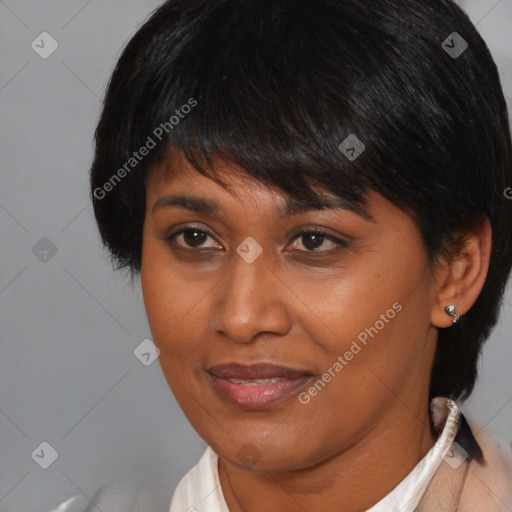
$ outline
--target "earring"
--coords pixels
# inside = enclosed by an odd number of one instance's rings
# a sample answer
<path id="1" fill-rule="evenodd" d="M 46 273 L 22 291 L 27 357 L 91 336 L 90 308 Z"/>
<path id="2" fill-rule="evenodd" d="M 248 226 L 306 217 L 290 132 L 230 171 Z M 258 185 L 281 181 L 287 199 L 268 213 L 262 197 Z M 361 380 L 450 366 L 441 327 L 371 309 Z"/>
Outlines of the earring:
<path id="1" fill-rule="evenodd" d="M 445 308 L 445 312 L 450 316 L 453 318 L 453 322 L 454 324 L 458 321 L 460 317 L 454 304 L 451 304 Z"/>

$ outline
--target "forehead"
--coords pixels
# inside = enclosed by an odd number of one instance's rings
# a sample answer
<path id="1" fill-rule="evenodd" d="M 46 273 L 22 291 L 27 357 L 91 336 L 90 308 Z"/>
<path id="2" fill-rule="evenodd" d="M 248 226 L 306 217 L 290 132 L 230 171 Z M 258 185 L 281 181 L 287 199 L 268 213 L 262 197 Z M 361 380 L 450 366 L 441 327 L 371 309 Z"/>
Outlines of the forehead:
<path id="1" fill-rule="evenodd" d="M 217 161 L 215 165 L 214 176 L 220 179 L 222 183 L 201 174 L 181 155 L 173 155 L 161 164 L 151 169 L 148 176 L 147 192 L 148 210 L 152 212 L 166 206 L 176 206 L 207 215 L 215 215 L 220 214 L 226 200 L 235 201 L 245 204 L 254 203 L 255 207 L 260 207 L 266 202 L 271 203 L 281 217 L 289 216 L 312 210 L 342 209 L 352 211 L 369 220 L 373 220 L 367 209 L 360 205 L 355 205 L 320 186 L 310 186 L 315 193 L 301 198 L 291 196 L 283 191 L 259 181 L 234 164 Z"/>

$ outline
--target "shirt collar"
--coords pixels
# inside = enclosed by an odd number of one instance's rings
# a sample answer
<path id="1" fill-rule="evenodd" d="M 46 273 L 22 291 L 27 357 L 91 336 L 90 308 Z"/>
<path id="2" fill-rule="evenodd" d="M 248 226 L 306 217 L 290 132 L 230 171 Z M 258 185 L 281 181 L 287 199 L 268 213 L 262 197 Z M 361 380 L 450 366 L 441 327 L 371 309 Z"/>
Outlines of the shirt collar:
<path id="1" fill-rule="evenodd" d="M 445 456 L 449 451 L 459 428 L 461 413 L 455 402 L 451 399 L 443 397 L 436 397 L 431 400 L 430 406 L 431 418 L 436 431 L 441 432 L 435 444 L 405 479 L 400 482 L 393 490 L 374 506 L 367 510 L 367 512 L 411 512 L 415 510 Z"/>

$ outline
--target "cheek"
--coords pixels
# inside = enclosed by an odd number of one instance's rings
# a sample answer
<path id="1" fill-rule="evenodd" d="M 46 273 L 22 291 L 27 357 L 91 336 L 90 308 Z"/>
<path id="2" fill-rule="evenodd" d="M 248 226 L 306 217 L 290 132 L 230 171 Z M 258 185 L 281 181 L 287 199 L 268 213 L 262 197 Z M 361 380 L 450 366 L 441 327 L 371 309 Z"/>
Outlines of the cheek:
<path id="1" fill-rule="evenodd" d="M 345 312 L 341 312 L 336 324 L 332 323 L 332 329 L 337 330 L 338 336 L 324 337 L 322 349 L 316 352 L 323 363 L 321 373 L 299 397 L 298 407 L 304 421 L 301 437 L 315 439 L 320 428 L 327 450 L 332 444 L 352 442 L 364 435 L 392 408 L 396 407 L 397 397 L 405 404 L 411 403 L 418 392 L 422 392 L 428 376 L 432 353 L 426 349 L 425 332 L 428 328 L 428 319 L 422 323 L 415 320 L 410 303 L 406 306 L 396 302 L 387 307 L 387 299 L 380 302 L 376 300 L 371 311 L 363 307 L 366 321 L 361 320 L 362 313 L 348 303 Z M 309 421 L 314 416 L 315 422 Z M 337 439 L 331 442 L 327 439 Z"/>
<path id="2" fill-rule="evenodd" d="M 155 343 L 162 350 L 162 341 L 168 339 L 173 339 L 172 334 L 186 315 L 185 306 L 187 302 L 187 295 L 190 288 L 183 285 L 178 276 L 174 274 L 172 267 L 168 264 L 158 243 L 151 239 L 146 237 L 143 243 L 141 274 L 141 284 L 147 317 Z"/>
<path id="3" fill-rule="evenodd" d="M 309 337 L 315 341 L 317 360 L 322 361 L 321 373 L 329 382 L 325 387 L 317 386 L 321 391 L 311 390 L 314 396 L 323 395 L 322 399 L 316 399 L 319 414 L 330 415 L 328 409 L 319 407 L 323 400 L 353 410 L 360 410 L 361 403 L 372 403 L 408 386 L 416 386 L 416 378 L 424 377 L 430 363 L 430 348 L 426 347 L 429 328 L 428 304 L 432 285 L 423 255 L 420 251 L 416 254 L 391 255 L 387 261 L 379 261 L 335 278 L 316 282 L 314 286 L 299 286 L 300 281 L 295 281 L 293 290 L 299 296 L 306 296 L 308 308 L 303 308 L 308 321 Z M 311 396 L 304 396 L 304 401 L 308 401 Z"/>
<path id="4" fill-rule="evenodd" d="M 191 411 L 191 407 L 197 400 L 201 401 L 201 395 L 195 391 L 197 374 L 192 370 L 199 362 L 198 354 L 194 347 L 197 343 L 197 331 L 193 327 L 198 323 L 191 320 L 194 311 L 191 305 L 194 301 L 195 295 L 192 291 L 190 286 L 184 286 L 179 277 L 166 267 L 157 265 L 155 260 L 151 258 L 151 251 L 147 251 L 147 259 L 143 260 L 143 265 L 141 269 L 141 282 L 146 312 L 154 343 L 160 351 L 159 362 L 163 374 L 175 398 L 193 425 L 195 416 Z M 190 400 L 191 394 L 195 396 L 195 400 Z"/>
<path id="5" fill-rule="evenodd" d="M 369 338 L 368 330 L 374 333 L 375 329 L 379 332 L 389 331 L 402 307 L 400 301 L 405 294 L 406 286 L 401 278 L 383 270 L 380 265 L 375 264 L 350 268 L 334 274 L 317 278 L 312 281 L 310 276 L 298 273 L 288 276 L 286 285 L 300 301 L 295 300 L 299 322 L 303 322 L 311 338 L 326 352 L 336 351 L 342 353 L 350 348 L 352 340 L 358 339 L 362 342 Z"/>
<path id="6" fill-rule="evenodd" d="M 181 271 L 178 265 L 173 265 L 168 252 L 159 241 L 150 238 L 144 242 L 141 272 L 141 283 L 146 313 L 154 342 L 161 351 L 159 359 L 163 370 L 175 374 L 190 374 L 192 368 L 201 364 L 201 347 L 208 334 L 209 317 L 206 306 L 209 300 L 208 296 L 215 283 L 213 275 L 208 279 L 197 279 Z"/>

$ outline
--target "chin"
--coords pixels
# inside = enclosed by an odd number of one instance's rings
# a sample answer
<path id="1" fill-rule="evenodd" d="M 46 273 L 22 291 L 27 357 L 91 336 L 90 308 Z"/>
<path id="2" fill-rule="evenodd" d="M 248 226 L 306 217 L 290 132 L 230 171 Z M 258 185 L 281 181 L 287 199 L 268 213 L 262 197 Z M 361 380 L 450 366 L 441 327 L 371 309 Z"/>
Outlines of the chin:
<path id="1" fill-rule="evenodd" d="M 282 444 L 274 445 L 267 439 L 261 442 L 255 441 L 245 441 L 231 445 L 227 450 L 225 444 L 217 446 L 215 443 L 209 444 L 216 453 L 225 461 L 231 465 L 243 470 L 257 472 L 276 472 L 276 473 L 303 469 L 311 465 L 303 456 L 308 452 L 301 446 L 300 452 L 296 447 L 297 443 L 291 443 L 288 437 L 286 444 Z"/>

